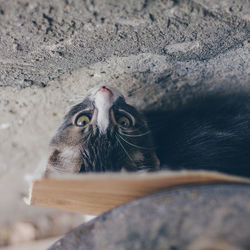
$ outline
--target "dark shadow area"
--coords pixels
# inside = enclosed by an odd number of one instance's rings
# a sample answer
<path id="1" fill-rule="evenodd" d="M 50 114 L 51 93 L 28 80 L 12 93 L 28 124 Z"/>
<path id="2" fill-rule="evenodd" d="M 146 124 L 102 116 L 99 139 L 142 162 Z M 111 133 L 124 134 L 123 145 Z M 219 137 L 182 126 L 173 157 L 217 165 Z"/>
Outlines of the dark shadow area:
<path id="1" fill-rule="evenodd" d="M 174 110 L 162 111 L 151 111 L 145 113 L 149 126 L 152 130 L 157 149 L 157 153 L 163 168 L 168 168 L 173 170 L 186 169 L 199 169 L 212 170 L 243 176 L 250 177 L 250 101 L 249 94 L 245 93 L 226 95 L 211 95 L 203 96 L 194 99 L 187 104 L 180 107 Z"/>

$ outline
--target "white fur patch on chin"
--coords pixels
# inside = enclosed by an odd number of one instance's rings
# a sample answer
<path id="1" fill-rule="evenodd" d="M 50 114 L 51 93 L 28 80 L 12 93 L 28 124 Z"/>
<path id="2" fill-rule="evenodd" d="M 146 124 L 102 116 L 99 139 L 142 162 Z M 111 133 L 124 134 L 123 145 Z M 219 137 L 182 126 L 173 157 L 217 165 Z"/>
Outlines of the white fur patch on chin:
<path id="1" fill-rule="evenodd" d="M 88 93 L 88 97 L 90 100 L 95 102 L 95 106 L 98 112 L 97 115 L 97 125 L 99 129 L 102 134 L 105 133 L 109 125 L 109 119 L 110 121 L 109 115 L 109 111 L 113 104 L 119 97 L 123 97 L 123 96 L 118 90 L 114 88 L 104 84 L 102 84 L 91 89 Z M 104 86 L 105 85 L 105 88 L 109 90 L 111 92 L 101 91 L 101 90 Z"/>
<path id="2" fill-rule="evenodd" d="M 95 105 L 98 111 L 97 116 L 97 126 L 98 126 L 101 133 L 105 133 L 109 125 L 109 111 L 111 107 L 113 104 L 113 96 L 106 92 L 97 92 L 95 98 Z"/>

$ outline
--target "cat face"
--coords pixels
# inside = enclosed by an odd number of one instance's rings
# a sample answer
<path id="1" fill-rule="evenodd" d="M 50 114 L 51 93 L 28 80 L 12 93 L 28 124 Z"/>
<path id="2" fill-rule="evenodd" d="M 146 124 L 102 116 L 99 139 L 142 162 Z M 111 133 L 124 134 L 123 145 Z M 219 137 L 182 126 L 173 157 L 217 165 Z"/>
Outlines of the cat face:
<path id="1" fill-rule="evenodd" d="M 53 138 L 51 142 L 52 152 L 50 157 L 45 175 L 55 172 L 63 173 L 70 172 L 68 173 L 89 172 L 118 171 L 125 170 L 129 171 L 152 170 L 157 169 L 159 165 L 158 159 L 155 155 L 150 131 L 144 118 L 134 107 L 126 103 L 125 99 L 117 90 L 110 87 L 102 86 L 91 90 L 83 101 L 72 108 L 65 116 L 62 124 Z"/>

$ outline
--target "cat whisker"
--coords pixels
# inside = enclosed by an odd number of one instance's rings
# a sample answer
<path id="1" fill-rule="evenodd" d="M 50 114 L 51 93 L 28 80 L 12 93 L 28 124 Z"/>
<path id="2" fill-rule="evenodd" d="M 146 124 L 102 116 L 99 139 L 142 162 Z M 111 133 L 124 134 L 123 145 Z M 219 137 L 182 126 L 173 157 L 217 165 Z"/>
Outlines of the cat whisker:
<path id="1" fill-rule="evenodd" d="M 128 137 L 139 137 L 144 136 L 151 133 L 151 131 L 148 131 L 144 133 L 140 134 L 130 134 L 124 133 L 120 131 L 120 135 L 121 134 Z"/>
<path id="2" fill-rule="evenodd" d="M 127 151 L 118 137 L 117 134 L 115 136 L 119 144 L 126 154 L 133 164 L 134 164 L 134 161 L 133 160 Z"/>
<path id="3" fill-rule="evenodd" d="M 120 128 L 120 131 L 128 133 L 132 133 L 137 131 L 140 129 L 138 128 L 134 128 L 126 129 Z"/>
<path id="4" fill-rule="evenodd" d="M 132 143 L 128 141 L 118 134 L 116 135 L 126 143 L 131 146 L 135 147 L 135 148 L 143 150 L 153 150 L 156 149 L 152 147 L 152 148 L 147 147 L 143 147 Z"/>
<path id="5" fill-rule="evenodd" d="M 93 165 L 92 164 L 92 163 L 88 154 L 86 150 L 84 149 L 80 149 L 80 152 L 83 158 L 87 163 L 86 165 L 89 166 Z M 85 164 L 84 166 L 84 170 L 81 166 L 80 172 L 87 172 L 87 169 L 85 169 Z"/>
<path id="6" fill-rule="evenodd" d="M 87 133 L 85 139 L 84 137 L 84 141 L 88 141 L 92 138 L 91 137 L 93 134 L 91 130 L 91 128 Z M 84 142 L 83 141 L 83 143 L 84 143 Z"/>

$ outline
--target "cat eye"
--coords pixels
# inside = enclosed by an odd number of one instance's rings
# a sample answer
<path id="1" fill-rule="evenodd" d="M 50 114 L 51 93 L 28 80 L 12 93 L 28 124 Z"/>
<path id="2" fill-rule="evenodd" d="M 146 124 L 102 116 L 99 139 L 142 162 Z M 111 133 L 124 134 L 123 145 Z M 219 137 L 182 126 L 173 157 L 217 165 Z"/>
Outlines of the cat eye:
<path id="1" fill-rule="evenodd" d="M 78 126 L 85 126 L 90 122 L 91 118 L 91 114 L 81 114 L 76 118 L 75 123 L 75 125 Z"/>
<path id="2" fill-rule="evenodd" d="M 117 121 L 118 124 L 123 127 L 127 128 L 131 126 L 131 122 L 130 119 L 125 116 L 121 116 Z"/>
<path id="3" fill-rule="evenodd" d="M 116 112 L 110 113 L 114 115 L 113 118 L 115 123 L 121 127 L 124 128 L 130 128 L 134 126 L 135 126 L 135 119 L 128 111 L 121 109 L 116 110 L 114 111 Z"/>

